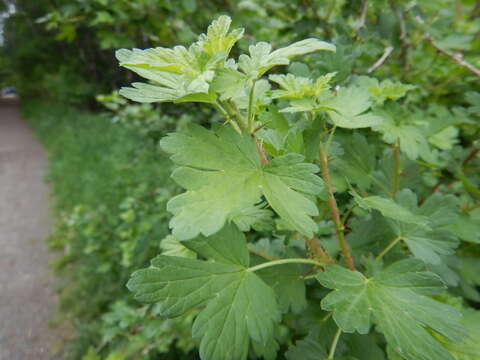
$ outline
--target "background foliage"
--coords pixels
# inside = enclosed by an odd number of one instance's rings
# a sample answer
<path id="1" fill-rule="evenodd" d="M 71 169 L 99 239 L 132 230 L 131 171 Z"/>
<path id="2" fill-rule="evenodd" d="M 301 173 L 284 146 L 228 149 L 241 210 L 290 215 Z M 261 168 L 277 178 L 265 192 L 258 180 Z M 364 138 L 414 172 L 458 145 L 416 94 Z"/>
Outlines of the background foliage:
<path id="1" fill-rule="evenodd" d="M 126 0 L 17 0 L 15 13 L 6 21 L 4 46 L 0 50 L 1 78 L 17 87 L 24 101 L 22 109 L 50 153 L 49 180 L 53 187 L 58 222 L 49 243 L 62 254 L 53 265 L 67 280 L 60 290 L 62 311 L 76 329 L 64 352 L 71 359 L 192 359 L 197 355 L 189 335 L 195 311 L 171 320 L 160 319 L 156 306 L 140 306 L 124 286 L 131 272 L 146 265 L 159 252 L 167 253 L 186 252 L 169 235 L 166 202 L 180 190 L 168 179 L 172 164 L 158 146 L 158 140 L 164 135 L 193 121 L 204 123 L 215 122 L 220 119 L 203 105 L 132 105 L 111 91 L 136 79 L 130 72 L 119 70 L 113 51 L 119 48 L 166 46 L 191 43 L 218 14 L 231 14 L 234 26 L 246 27 L 248 35 L 238 43 L 239 50 L 246 50 L 251 43 L 262 40 L 271 42 L 275 48 L 312 36 L 337 45 L 337 53 L 312 55 L 303 63 L 292 63 L 288 70 L 299 75 L 319 76 L 327 72 L 337 72 L 335 79 L 339 84 L 355 81 L 369 87 L 380 105 L 386 102 L 385 117 L 390 118 L 382 132 L 386 143 L 395 143 L 400 137 L 404 164 L 403 185 L 414 189 L 420 203 L 433 193 L 454 195 L 459 205 L 461 221 L 450 227 L 462 242 L 449 268 L 431 268 L 442 276 L 457 297 L 442 300 L 454 303 L 473 319 L 479 315 L 471 310 L 480 304 L 479 281 L 476 271 L 480 255 L 478 225 L 480 221 L 479 204 L 479 78 L 459 60 L 464 60 L 478 69 L 480 65 L 480 3 L 471 0 L 399 1 L 394 0 L 352 1 L 278 0 L 274 1 Z M 296 330 L 279 329 L 280 357 L 309 359 L 304 351 L 322 352 L 322 341 L 329 345 L 336 331 L 332 321 L 326 321 L 326 337 L 321 339 L 311 328 L 309 317 L 319 317 L 315 300 L 323 296 L 316 287 L 308 284 L 310 302 L 303 316 L 290 319 Z M 358 137 L 350 144 L 340 136 L 332 163 L 335 186 L 340 194 L 340 207 L 346 212 L 350 207 L 347 184 L 335 172 L 370 172 L 386 164 L 379 149 Z M 361 234 L 369 234 L 372 224 L 367 218 L 357 217 L 347 225 L 358 232 L 348 239 L 358 253 L 367 256 L 376 243 L 366 243 Z M 385 359 L 382 340 L 369 335 L 372 352 L 358 355 L 361 360 Z M 376 164 L 360 161 L 352 165 L 348 157 L 361 157 L 366 153 L 375 154 Z M 364 347 L 356 335 L 345 338 L 344 349 Z M 325 221 L 323 240 L 335 252 L 330 225 Z M 398 81 L 412 86 L 407 95 L 393 85 Z M 250 241 L 272 234 L 251 232 Z M 460 354 L 457 358 L 468 360 L 476 358 Z M 378 80 L 365 79 L 361 75 L 374 75 Z M 357 209 L 354 214 L 366 215 Z M 84 110 L 96 110 L 95 115 Z"/>

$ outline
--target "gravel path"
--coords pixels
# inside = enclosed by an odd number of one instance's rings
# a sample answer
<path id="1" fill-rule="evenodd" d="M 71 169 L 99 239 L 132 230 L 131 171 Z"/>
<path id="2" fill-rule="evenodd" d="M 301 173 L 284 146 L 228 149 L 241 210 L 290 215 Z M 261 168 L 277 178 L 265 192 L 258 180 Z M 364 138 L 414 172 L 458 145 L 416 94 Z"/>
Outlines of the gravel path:
<path id="1" fill-rule="evenodd" d="M 56 312 L 56 301 L 53 291 L 53 279 L 48 266 L 49 258 L 45 242 L 50 226 L 48 206 L 48 189 L 43 181 L 46 165 L 45 154 L 25 122 L 20 119 L 18 108 L 14 103 L 0 103 L 0 360 L 42 360 L 51 359 L 50 352 L 51 345 L 55 342 L 53 333 L 49 328 L 49 322 Z"/>

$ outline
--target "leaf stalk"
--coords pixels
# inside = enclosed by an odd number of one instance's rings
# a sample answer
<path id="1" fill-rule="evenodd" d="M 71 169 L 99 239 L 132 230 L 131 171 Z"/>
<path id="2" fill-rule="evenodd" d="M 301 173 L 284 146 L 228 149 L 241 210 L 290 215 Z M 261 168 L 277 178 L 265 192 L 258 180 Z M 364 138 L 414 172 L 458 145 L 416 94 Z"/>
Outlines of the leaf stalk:
<path id="1" fill-rule="evenodd" d="M 342 332 L 341 328 L 339 328 L 336 333 L 334 339 L 333 339 L 329 354 L 327 360 L 333 360 L 334 358 L 335 351 L 341 334 Z"/>
<path id="2" fill-rule="evenodd" d="M 394 161 L 394 169 L 393 188 L 393 192 L 392 197 L 394 198 L 396 194 L 400 189 L 400 181 L 402 170 L 401 164 L 400 149 L 400 145 L 399 140 L 395 145 L 393 149 Z"/>
<path id="3" fill-rule="evenodd" d="M 376 262 L 378 261 L 396 245 L 399 241 L 403 239 L 401 236 L 399 236 L 393 240 L 376 258 L 375 260 Z"/>
<path id="4" fill-rule="evenodd" d="M 255 89 L 256 81 L 257 80 L 253 80 L 251 88 L 249 94 L 249 99 L 247 117 L 248 124 L 248 128 L 249 132 L 253 132 L 254 122 L 254 118 L 253 105 Z"/>
<path id="5" fill-rule="evenodd" d="M 301 263 L 314 265 L 319 266 L 324 266 L 327 264 L 312 259 L 300 258 L 287 258 L 289 259 L 285 259 L 275 260 L 267 262 L 251 267 L 246 270 L 248 272 L 254 272 L 268 267 L 280 265 L 294 263 Z"/>

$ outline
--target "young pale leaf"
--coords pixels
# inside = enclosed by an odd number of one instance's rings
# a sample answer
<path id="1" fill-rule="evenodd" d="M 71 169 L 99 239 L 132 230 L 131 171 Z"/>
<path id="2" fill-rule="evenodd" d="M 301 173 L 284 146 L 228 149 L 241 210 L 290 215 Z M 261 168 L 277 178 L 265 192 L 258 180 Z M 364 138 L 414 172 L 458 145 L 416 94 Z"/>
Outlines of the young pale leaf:
<path id="1" fill-rule="evenodd" d="M 121 66 L 130 69 L 146 79 L 150 80 L 155 84 L 133 83 L 133 87 L 125 87 L 120 90 L 120 94 L 134 101 L 151 103 L 150 102 L 182 101 L 184 97 L 195 94 L 196 98 L 189 101 L 214 102 L 214 94 L 209 94 L 209 83 L 213 78 L 214 70 L 218 63 L 224 60 L 220 55 L 207 60 L 201 59 L 197 49 L 193 47 L 187 49 L 181 46 L 177 46 L 172 49 L 162 48 L 154 48 L 143 50 L 136 49 L 130 50 L 118 50 L 116 54 Z"/>
<path id="2" fill-rule="evenodd" d="M 226 228 L 214 239 L 201 238 L 188 241 L 184 243 L 202 256 L 215 260 L 211 262 L 162 255 L 152 260 L 151 267 L 135 272 L 126 286 L 135 293 L 135 297 L 143 302 L 157 303 L 160 315 L 170 317 L 178 316 L 194 307 L 205 305 L 193 324 L 193 336 L 200 339 L 200 357 L 205 360 L 243 360 L 247 358 L 250 339 L 258 344 L 266 344 L 274 341 L 274 325 L 280 321 L 280 314 L 273 290 L 255 274 L 246 270 L 249 264 L 245 237 L 232 226 Z"/>
<path id="3" fill-rule="evenodd" d="M 171 49 L 159 47 L 142 50 L 138 49 L 129 50 L 123 49 L 117 51 L 116 56 L 121 66 L 131 70 L 143 77 L 154 82 L 154 84 L 132 83 L 133 87 L 121 88 L 120 94 L 132 100 L 139 102 L 164 102 L 169 101 L 182 102 L 186 101 L 207 102 L 215 102 L 216 95 L 208 90 L 218 65 L 223 65 L 232 47 L 243 35 L 243 29 L 236 29 L 229 32 L 231 20 L 228 16 L 220 16 L 217 20 L 213 21 L 206 34 L 200 35 L 199 40 L 188 48 L 177 46 Z"/>
<path id="4" fill-rule="evenodd" d="M 390 347 L 405 360 L 454 360 L 453 356 L 432 336 L 431 331 L 435 332 L 455 342 L 461 341 L 465 334 L 464 330 L 459 321 L 461 315 L 454 308 L 431 299 L 428 295 L 435 295 L 441 293 L 444 289 L 443 283 L 439 277 L 432 273 L 422 271 L 423 266 L 421 262 L 413 259 L 407 259 L 395 263 L 372 277 L 367 279 L 362 273 L 351 271 L 337 265 L 329 265 L 325 272 L 321 273 L 316 276 L 319 282 L 324 286 L 335 290 L 322 300 L 322 308 L 329 311 L 333 311 L 333 317 L 338 326 L 345 332 L 352 332 L 356 331 L 362 334 L 368 333 L 373 319 L 378 325 L 379 330 L 383 332 Z"/>
<path id="5" fill-rule="evenodd" d="M 214 56 L 220 53 L 229 54 L 231 49 L 236 42 L 243 36 L 244 30 L 243 28 L 235 29 L 229 32 L 229 30 L 231 23 L 231 18 L 222 14 L 218 19 L 214 20 L 207 30 L 207 34 L 200 35 L 198 43 L 209 56 Z"/>
<path id="6" fill-rule="evenodd" d="M 270 75 L 269 79 L 279 85 L 281 89 L 272 92 L 272 98 L 300 99 L 306 97 L 311 97 L 318 96 L 320 93 L 329 88 L 329 82 L 335 75 L 335 73 L 330 73 L 320 77 L 314 82 L 311 79 L 303 77 L 298 77 L 291 74 L 283 75 Z"/>
<path id="7" fill-rule="evenodd" d="M 334 45 L 316 39 L 310 38 L 292 44 L 284 48 L 279 49 L 272 52 L 272 48 L 270 44 L 265 42 L 260 42 L 249 47 L 249 55 L 242 54 L 239 58 L 239 67 L 244 73 L 254 78 L 258 78 L 273 67 L 279 65 L 288 65 L 291 58 L 322 50 L 333 51 L 333 53 L 336 49 Z"/>
<path id="8" fill-rule="evenodd" d="M 162 255 L 168 256 L 172 256 L 190 258 L 196 258 L 196 254 L 190 250 L 186 247 L 172 235 L 168 235 L 161 241 L 160 246 Z"/>
<path id="9" fill-rule="evenodd" d="M 312 236 L 316 229 L 316 225 L 310 217 L 319 214 L 315 204 L 305 195 L 318 195 L 323 188 L 323 181 L 315 174 L 319 169 L 313 164 L 302 163 L 303 157 L 296 154 L 290 154 L 279 157 L 262 166 L 254 141 L 248 136 L 240 135 L 230 128 L 223 127 L 214 132 L 205 129 L 197 125 L 192 125 L 183 133 L 170 134 L 161 141 L 162 148 L 172 155 L 172 160 L 179 166 L 172 175 L 176 182 L 188 191 L 171 199 L 166 208 L 175 215 L 170 222 L 174 235 L 181 240 L 193 238 L 200 233 L 206 236 L 214 234 L 224 226 L 226 221 L 245 209 L 258 203 L 263 195 L 274 210 L 289 224 L 306 236 Z"/>

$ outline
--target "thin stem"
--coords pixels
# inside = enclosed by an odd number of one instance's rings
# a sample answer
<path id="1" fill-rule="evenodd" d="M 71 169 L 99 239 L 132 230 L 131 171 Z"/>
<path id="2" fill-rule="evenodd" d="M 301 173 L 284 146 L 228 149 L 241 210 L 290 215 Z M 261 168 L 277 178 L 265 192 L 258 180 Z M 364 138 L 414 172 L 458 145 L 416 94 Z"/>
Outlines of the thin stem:
<path id="1" fill-rule="evenodd" d="M 334 125 L 331 130 L 326 142 L 325 151 L 327 154 L 328 155 L 329 150 L 331 143 L 333 139 L 333 135 L 334 135 L 336 129 L 336 125 Z"/>
<path id="2" fill-rule="evenodd" d="M 313 258 L 319 259 L 323 261 L 328 264 L 333 264 L 334 260 L 330 258 L 330 257 L 323 248 L 318 238 L 314 236 L 313 238 L 309 238 L 305 237 L 305 244 L 308 251 Z"/>
<path id="3" fill-rule="evenodd" d="M 386 60 L 390 55 L 393 52 L 394 48 L 393 46 L 389 46 L 387 47 L 386 47 L 383 54 L 372 66 L 368 68 L 367 73 L 371 73 L 381 66 Z"/>
<path id="4" fill-rule="evenodd" d="M 255 134 L 253 134 L 253 135 L 257 149 L 257 151 L 260 157 L 261 164 L 264 165 L 268 163 L 268 159 L 264 149 L 262 141 L 255 137 Z"/>
<path id="5" fill-rule="evenodd" d="M 394 155 L 394 173 L 392 197 L 395 197 L 396 193 L 400 190 L 400 179 L 402 171 L 401 164 L 400 149 L 400 145 L 399 140 L 396 145 L 395 145 L 393 149 Z"/>
<path id="6" fill-rule="evenodd" d="M 343 331 L 339 328 L 336 333 L 331 346 L 329 354 L 327 360 L 333 360 L 334 358 L 335 351 L 341 334 L 342 332 Z"/>
<path id="7" fill-rule="evenodd" d="M 329 312 L 328 314 L 324 316 L 321 320 L 321 322 L 324 322 L 328 320 L 333 314 L 333 312 Z"/>
<path id="8" fill-rule="evenodd" d="M 432 36 L 429 32 L 425 31 L 422 37 L 427 41 L 440 53 L 451 58 L 458 65 L 467 69 L 480 78 L 480 69 L 475 67 L 475 66 L 463 59 L 463 54 L 457 52 L 453 53 L 446 50 L 439 46 Z M 425 21 L 418 15 L 414 17 L 415 21 L 422 26 L 425 26 Z"/>
<path id="9" fill-rule="evenodd" d="M 335 8 L 336 4 L 336 0 L 333 0 L 328 10 L 324 20 L 327 24 L 329 20 L 331 15 L 332 15 L 333 11 Z"/>
<path id="10" fill-rule="evenodd" d="M 354 205 L 353 205 L 347 210 L 342 218 L 342 224 L 345 224 L 347 221 L 351 213 L 358 205 L 356 202 Z"/>
<path id="11" fill-rule="evenodd" d="M 247 122 L 246 118 L 242 115 L 236 104 L 231 100 L 228 100 L 225 104 L 231 115 L 236 118 L 241 127 L 245 130 L 249 130 L 247 128 Z"/>
<path id="12" fill-rule="evenodd" d="M 312 259 L 300 258 L 288 258 L 290 259 L 285 259 L 275 260 L 267 262 L 251 267 L 246 270 L 248 272 L 254 272 L 268 267 L 286 264 L 293 263 L 301 263 L 314 265 L 319 266 L 325 266 L 325 263 L 322 263 L 318 261 Z"/>
<path id="13" fill-rule="evenodd" d="M 247 116 L 248 126 L 248 130 L 251 132 L 253 130 L 254 120 L 253 106 L 254 94 L 255 90 L 256 80 L 254 80 L 251 87 L 249 95 L 249 99 Z"/>
<path id="14" fill-rule="evenodd" d="M 215 106 L 221 114 L 226 120 L 226 123 L 230 123 L 237 132 L 241 134 L 242 132 L 238 124 L 235 120 L 225 109 L 219 102 L 215 102 L 214 104 Z"/>
<path id="15" fill-rule="evenodd" d="M 480 148 L 473 148 L 470 152 L 465 158 L 462 163 L 463 166 L 467 164 L 470 161 L 475 158 L 475 157 L 480 150 Z"/>
<path id="16" fill-rule="evenodd" d="M 368 12 L 368 8 L 369 2 L 368 0 L 365 0 L 363 4 L 361 14 L 358 25 L 357 30 L 357 32 L 365 26 L 367 16 Z"/>
<path id="17" fill-rule="evenodd" d="M 328 195 L 328 204 L 331 211 L 333 223 L 335 224 L 336 232 L 344 257 L 350 270 L 355 271 L 355 267 L 350 251 L 348 244 L 345 238 L 344 232 L 344 228 L 343 224 L 340 219 L 338 208 L 334 194 L 333 186 L 331 182 L 330 175 L 328 167 L 328 160 L 327 155 L 324 148 L 324 145 L 320 141 L 319 151 L 319 155 L 322 174 L 323 179 L 327 187 Z"/>
<path id="18" fill-rule="evenodd" d="M 399 236 L 393 240 L 376 258 L 375 261 L 378 261 L 394 247 L 399 241 L 403 239 L 401 236 Z"/>

